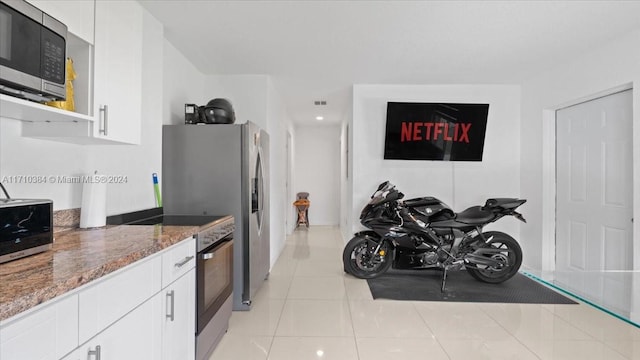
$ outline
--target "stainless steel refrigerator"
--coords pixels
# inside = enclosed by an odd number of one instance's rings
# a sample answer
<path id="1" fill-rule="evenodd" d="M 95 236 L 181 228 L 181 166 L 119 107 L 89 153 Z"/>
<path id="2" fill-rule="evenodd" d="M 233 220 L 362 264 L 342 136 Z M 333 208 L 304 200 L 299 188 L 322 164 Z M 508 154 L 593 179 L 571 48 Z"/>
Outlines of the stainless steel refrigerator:
<path id="1" fill-rule="evenodd" d="M 174 125 L 163 125 L 163 162 L 162 187 L 164 214 L 231 215 L 235 216 L 233 306 L 233 310 L 250 310 L 254 296 L 268 275 L 270 267 L 269 207 L 269 138 L 267 133 L 251 122 L 243 124 Z"/>

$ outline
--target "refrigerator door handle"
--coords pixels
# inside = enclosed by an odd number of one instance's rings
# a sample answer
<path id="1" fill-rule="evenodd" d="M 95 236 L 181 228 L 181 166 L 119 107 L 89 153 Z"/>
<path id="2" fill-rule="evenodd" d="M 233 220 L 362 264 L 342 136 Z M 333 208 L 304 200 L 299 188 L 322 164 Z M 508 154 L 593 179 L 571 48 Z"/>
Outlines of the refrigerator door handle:
<path id="1" fill-rule="evenodd" d="M 262 167 L 262 163 L 260 163 L 260 168 L 259 177 L 257 181 L 258 195 L 258 211 L 262 212 L 264 209 L 264 191 L 265 191 L 264 187 L 264 183 Z"/>
<path id="2" fill-rule="evenodd" d="M 259 146 L 258 151 L 256 169 L 256 177 L 255 181 L 256 193 L 256 207 L 258 226 L 258 232 L 260 233 L 262 227 L 264 206 L 264 192 L 263 165 L 261 149 Z"/>
<path id="3" fill-rule="evenodd" d="M 251 182 L 252 183 L 251 200 L 251 213 L 255 213 L 259 210 L 259 206 L 258 185 L 258 178 L 253 178 Z"/>

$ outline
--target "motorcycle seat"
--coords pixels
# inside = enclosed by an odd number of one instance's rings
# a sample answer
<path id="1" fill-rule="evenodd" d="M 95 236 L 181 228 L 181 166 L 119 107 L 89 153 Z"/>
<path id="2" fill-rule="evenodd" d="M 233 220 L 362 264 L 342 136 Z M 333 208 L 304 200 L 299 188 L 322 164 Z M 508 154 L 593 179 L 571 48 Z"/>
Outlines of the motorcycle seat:
<path id="1" fill-rule="evenodd" d="M 457 214 L 455 220 L 461 223 L 473 225 L 480 225 L 485 223 L 489 221 L 494 218 L 493 212 L 480 206 L 473 206 Z"/>

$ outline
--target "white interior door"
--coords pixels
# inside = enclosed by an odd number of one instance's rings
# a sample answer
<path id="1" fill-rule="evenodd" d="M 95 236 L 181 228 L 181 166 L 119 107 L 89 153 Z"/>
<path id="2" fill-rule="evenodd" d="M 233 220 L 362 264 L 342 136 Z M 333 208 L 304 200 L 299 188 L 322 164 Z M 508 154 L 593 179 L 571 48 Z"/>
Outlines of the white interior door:
<path id="1" fill-rule="evenodd" d="M 559 110 L 556 114 L 556 138 L 557 142 L 556 169 L 557 178 L 556 231 L 556 271 L 559 281 L 567 282 L 573 288 L 606 302 L 606 293 L 619 286 L 605 279 L 608 270 L 632 270 L 632 228 L 632 168 L 632 89 Z"/>
<path id="2" fill-rule="evenodd" d="M 285 219 L 286 233 L 289 234 L 292 232 L 293 228 L 292 221 L 293 223 L 293 206 L 289 205 L 293 202 L 291 187 L 292 181 L 292 164 L 291 160 L 292 156 L 292 138 L 291 133 L 287 130 L 286 145 L 286 182 L 285 186 L 286 200 L 285 205 L 287 209 Z"/>

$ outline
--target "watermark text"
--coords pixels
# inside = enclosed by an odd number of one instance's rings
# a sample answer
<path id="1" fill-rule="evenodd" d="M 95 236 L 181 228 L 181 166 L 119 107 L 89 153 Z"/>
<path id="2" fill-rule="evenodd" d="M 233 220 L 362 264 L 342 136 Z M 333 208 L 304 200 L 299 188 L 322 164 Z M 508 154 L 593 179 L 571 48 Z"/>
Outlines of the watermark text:
<path id="1" fill-rule="evenodd" d="M 76 176 L 68 175 L 8 175 L 0 178 L 0 182 L 7 184 L 73 184 L 96 183 L 119 184 L 127 183 L 129 178 L 125 175 L 97 175 L 80 175 Z"/>

